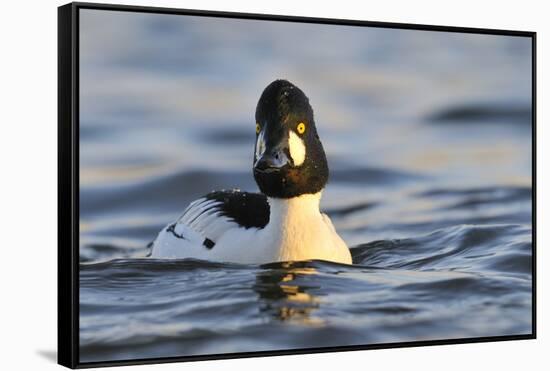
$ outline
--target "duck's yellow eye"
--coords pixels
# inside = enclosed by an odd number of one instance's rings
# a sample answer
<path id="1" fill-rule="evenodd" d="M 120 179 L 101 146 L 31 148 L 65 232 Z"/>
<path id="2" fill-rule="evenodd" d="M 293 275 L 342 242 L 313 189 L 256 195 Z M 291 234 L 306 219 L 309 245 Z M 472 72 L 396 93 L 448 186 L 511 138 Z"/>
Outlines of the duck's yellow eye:
<path id="1" fill-rule="evenodd" d="M 297 126 L 297 128 L 296 129 L 299 134 L 303 134 L 305 132 L 306 128 L 305 124 L 302 122 L 300 122 Z"/>
<path id="2" fill-rule="evenodd" d="M 259 133 L 261 129 L 260 125 L 258 124 L 260 123 L 256 123 L 256 127 L 255 131 L 256 129 L 256 134 L 260 134 Z"/>

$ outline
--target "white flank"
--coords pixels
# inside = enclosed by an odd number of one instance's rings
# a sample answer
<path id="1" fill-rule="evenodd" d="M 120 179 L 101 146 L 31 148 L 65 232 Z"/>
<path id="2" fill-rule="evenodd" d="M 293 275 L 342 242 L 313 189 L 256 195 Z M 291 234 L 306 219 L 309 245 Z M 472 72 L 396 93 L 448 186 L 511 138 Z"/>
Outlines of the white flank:
<path id="1" fill-rule="evenodd" d="M 306 152 L 306 148 L 304 143 L 302 139 L 296 134 L 292 130 L 289 133 L 289 147 L 290 155 L 292 159 L 295 166 L 301 166 L 305 160 Z"/>

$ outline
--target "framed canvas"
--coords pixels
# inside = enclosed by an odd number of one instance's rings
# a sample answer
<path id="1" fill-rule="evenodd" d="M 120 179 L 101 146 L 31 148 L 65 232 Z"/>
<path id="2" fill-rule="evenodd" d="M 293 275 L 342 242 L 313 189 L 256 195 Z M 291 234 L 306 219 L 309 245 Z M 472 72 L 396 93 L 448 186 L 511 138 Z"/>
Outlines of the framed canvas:
<path id="1" fill-rule="evenodd" d="M 58 363 L 72 368 L 510 340 L 531 339 L 536 337 L 535 254 L 536 36 L 534 32 L 452 27 L 82 3 L 70 3 L 59 8 L 59 66 Z"/>

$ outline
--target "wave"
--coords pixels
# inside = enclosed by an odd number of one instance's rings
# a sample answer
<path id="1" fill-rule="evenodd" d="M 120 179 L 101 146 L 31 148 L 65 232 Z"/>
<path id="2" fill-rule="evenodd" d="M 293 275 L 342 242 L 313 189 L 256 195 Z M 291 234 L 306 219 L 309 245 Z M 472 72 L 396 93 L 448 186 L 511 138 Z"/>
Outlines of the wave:
<path id="1" fill-rule="evenodd" d="M 443 109 L 428 116 L 428 121 L 438 123 L 457 123 L 466 124 L 473 123 L 477 124 L 481 123 L 496 124 L 507 123 L 525 125 L 530 125 L 532 118 L 532 111 L 531 106 L 527 104 L 509 103 L 504 103 L 497 102 L 493 103 L 466 103 L 446 108 Z"/>
<path id="2" fill-rule="evenodd" d="M 352 249 L 354 263 L 378 267 L 423 270 L 444 269 L 471 272 L 488 272 L 503 274 L 516 274 L 530 280 L 532 269 L 531 253 L 532 249 L 531 227 L 526 225 L 502 224 L 504 225 L 461 225 L 444 228 L 422 236 L 411 238 L 375 241 L 360 245 Z"/>

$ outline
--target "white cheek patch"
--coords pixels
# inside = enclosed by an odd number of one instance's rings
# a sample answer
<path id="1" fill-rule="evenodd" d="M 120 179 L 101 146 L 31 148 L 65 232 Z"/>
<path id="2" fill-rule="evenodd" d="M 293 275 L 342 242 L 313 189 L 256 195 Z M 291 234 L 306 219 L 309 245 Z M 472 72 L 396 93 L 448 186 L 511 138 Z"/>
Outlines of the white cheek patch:
<path id="1" fill-rule="evenodd" d="M 258 160 L 264 153 L 266 148 L 264 138 L 264 131 L 261 131 L 258 136 L 257 140 L 256 145 L 255 159 Z"/>
<path id="2" fill-rule="evenodd" d="M 290 130 L 289 135 L 289 149 L 290 155 L 295 166 L 299 166 L 303 164 L 306 154 L 306 148 L 304 142 L 297 134 Z"/>

